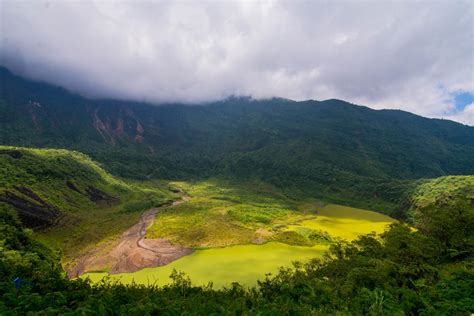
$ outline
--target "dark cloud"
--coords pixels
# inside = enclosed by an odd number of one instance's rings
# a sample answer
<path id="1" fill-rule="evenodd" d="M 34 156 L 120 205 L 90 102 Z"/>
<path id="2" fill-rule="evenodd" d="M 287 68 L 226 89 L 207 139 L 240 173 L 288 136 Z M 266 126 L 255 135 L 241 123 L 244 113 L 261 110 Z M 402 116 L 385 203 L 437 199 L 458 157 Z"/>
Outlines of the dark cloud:
<path id="1" fill-rule="evenodd" d="M 202 1 L 196 2 L 162 1 L 155 2 L 141 1 L 16 1 L 2 0 L 1 5 L 0 62 L 26 76 L 51 82 L 84 94 L 101 97 L 127 98 L 157 102 L 173 101 L 196 102 L 215 100 L 231 95 L 250 95 L 256 98 L 278 96 L 297 100 L 339 98 L 377 108 L 398 108 L 433 117 L 446 117 L 474 125 L 471 112 L 456 111 L 455 96 L 460 92 L 474 92 L 473 66 L 474 3 L 470 1 L 367 1 Z"/>

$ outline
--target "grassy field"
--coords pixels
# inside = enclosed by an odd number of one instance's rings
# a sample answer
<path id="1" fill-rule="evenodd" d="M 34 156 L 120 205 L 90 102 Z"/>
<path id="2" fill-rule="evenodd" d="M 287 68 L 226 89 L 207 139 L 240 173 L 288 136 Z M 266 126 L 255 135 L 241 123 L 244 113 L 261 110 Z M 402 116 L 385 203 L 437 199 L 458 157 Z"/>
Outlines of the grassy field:
<path id="1" fill-rule="evenodd" d="M 276 242 L 272 242 L 262 245 L 241 245 L 203 250 L 199 250 L 168 265 L 155 268 L 149 268 L 133 273 L 118 274 L 108 276 L 113 280 L 117 280 L 128 285 L 133 282 L 141 284 L 155 284 L 164 285 L 170 282 L 170 275 L 174 269 L 185 272 L 190 277 L 194 284 L 205 285 L 212 281 L 214 287 L 230 286 L 231 282 L 238 282 L 243 285 L 251 286 L 256 285 L 257 279 L 263 279 L 267 273 L 275 274 L 280 266 L 288 266 L 294 261 L 302 261 L 321 256 L 328 248 L 324 245 L 318 245 L 311 247 L 291 246 Z M 107 273 L 90 273 L 82 277 L 89 277 L 96 282 L 105 277 Z"/>
<path id="2" fill-rule="evenodd" d="M 271 186 L 262 183 L 242 184 L 238 185 L 222 181 L 210 180 L 205 182 L 191 183 L 178 182 L 173 184 L 183 188 L 191 198 L 187 203 L 159 212 L 153 225 L 147 232 L 147 238 L 166 238 L 187 247 L 217 247 L 263 241 L 261 234 L 257 231 L 261 228 L 268 228 L 275 219 L 299 214 L 297 210 L 298 203 L 290 198 L 283 195 Z"/>
<path id="3" fill-rule="evenodd" d="M 133 282 L 141 284 L 156 284 L 163 285 L 170 282 L 170 275 L 174 269 L 184 272 L 195 284 L 204 285 L 211 282 L 217 287 L 228 286 L 233 282 L 238 282 L 243 285 L 251 286 L 255 285 L 258 279 L 263 279 L 266 273 L 276 273 L 279 267 L 288 266 L 295 261 L 305 261 L 311 258 L 320 257 L 327 249 L 330 243 L 337 239 L 352 240 L 361 235 L 372 232 L 381 233 L 395 220 L 383 214 L 344 206 L 331 204 L 322 206 L 314 203 L 307 203 L 299 206 L 312 211 L 305 214 L 303 211 L 275 212 L 280 216 L 274 216 L 268 227 L 263 223 L 255 224 L 254 228 L 259 227 L 256 231 L 267 231 L 267 240 L 280 240 L 284 242 L 271 241 L 260 245 L 250 244 L 211 248 L 196 251 L 192 254 L 163 267 L 149 268 L 133 273 L 110 275 L 111 279 L 128 284 Z M 245 227 L 241 224 L 233 224 L 240 229 L 227 230 L 228 225 L 215 222 L 208 223 L 204 220 L 189 222 L 189 214 L 186 210 L 187 204 L 182 204 L 173 217 L 177 226 L 166 227 L 171 230 L 181 225 L 199 225 L 204 235 L 209 234 L 206 241 L 219 237 L 219 232 L 223 236 L 225 241 L 241 241 L 245 238 L 255 238 L 258 233 L 250 229 L 250 223 Z M 214 203 L 199 198 L 191 204 L 194 212 L 202 202 L 200 212 L 204 213 L 207 220 L 213 220 L 215 209 L 224 210 L 229 205 L 221 203 Z M 92 273 L 85 276 L 96 282 L 108 274 L 105 273 Z M 240 231 L 247 230 L 247 236 L 238 235 Z M 206 213 L 206 207 L 211 206 L 210 215 Z M 295 241 L 307 245 L 303 246 L 295 245 Z M 285 233 L 292 233 L 284 239 Z M 160 221 L 155 221 L 156 225 L 160 225 Z M 181 211 L 185 215 L 180 218 Z M 208 226 L 212 228 L 206 233 Z M 190 236 L 185 231 L 184 236 Z"/>
<path id="4" fill-rule="evenodd" d="M 192 183 L 174 183 L 186 190 L 191 198 L 188 202 L 161 212 L 157 214 L 154 224 L 147 232 L 147 238 L 166 238 L 187 247 L 219 247 L 239 244 L 258 243 L 277 241 L 292 245 L 307 246 L 330 242 L 334 239 L 339 238 L 351 240 L 362 234 L 373 232 L 381 233 L 389 223 L 395 222 L 392 218 L 379 213 L 355 208 L 332 204 L 325 204 L 320 201 L 311 199 L 301 200 L 295 200 L 283 194 L 273 187 L 262 183 L 235 184 L 214 180 L 205 182 Z"/>

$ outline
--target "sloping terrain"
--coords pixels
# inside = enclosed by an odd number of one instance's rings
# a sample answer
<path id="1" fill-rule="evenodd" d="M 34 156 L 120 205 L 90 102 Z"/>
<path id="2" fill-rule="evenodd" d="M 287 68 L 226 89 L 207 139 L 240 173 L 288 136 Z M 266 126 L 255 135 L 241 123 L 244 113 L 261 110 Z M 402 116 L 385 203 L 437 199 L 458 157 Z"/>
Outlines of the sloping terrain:
<path id="1" fill-rule="evenodd" d="M 141 216 L 139 221 L 134 225 L 123 233 L 120 237 L 110 242 L 101 244 L 82 256 L 78 257 L 73 264 L 69 265 L 67 270 L 68 276 L 72 278 L 77 277 L 87 272 L 102 271 L 108 271 L 111 273 L 119 273 L 134 272 L 145 268 L 165 265 L 181 257 L 191 253 L 192 249 L 183 247 L 178 244 L 173 244 L 168 240 L 163 238 L 153 239 L 144 239 L 148 228 L 154 222 L 156 214 L 165 208 L 169 208 L 186 202 L 188 198 L 183 192 L 181 199 L 175 201 L 171 204 L 147 210 Z"/>
<path id="2" fill-rule="evenodd" d="M 426 233 L 437 235 L 444 243 L 449 250 L 449 256 L 464 258 L 474 253 L 474 175 L 470 176 L 449 176 L 429 180 L 421 181 L 412 195 L 412 204 L 409 214 L 416 227 Z"/>
<path id="3" fill-rule="evenodd" d="M 399 217 L 405 193 L 413 179 L 474 173 L 474 128 L 449 121 L 429 119 L 401 111 L 387 110 L 377 111 L 338 100 L 294 102 L 290 100 L 278 99 L 256 101 L 248 98 L 230 98 L 224 101 L 200 105 L 167 104 L 158 106 L 135 102 L 87 99 L 60 88 L 19 78 L 2 68 L 0 72 L 0 128 L 5 132 L 0 135 L 0 144 L 68 148 L 82 151 L 104 164 L 105 168 L 115 174 L 131 178 L 188 180 L 215 177 L 245 181 L 256 179 L 290 190 L 292 194 L 310 195 L 338 203 L 346 203 L 370 209 L 381 209 Z"/>
<path id="4" fill-rule="evenodd" d="M 428 207 L 442 207 L 453 208 L 459 206 L 470 207 L 474 207 L 474 175 L 470 175 L 466 176 L 449 176 L 432 179 L 422 180 L 411 195 L 411 207 L 412 211 L 416 212 Z"/>
<path id="5" fill-rule="evenodd" d="M 169 202 L 174 196 L 164 185 L 154 184 L 142 184 L 126 182 L 110 175 L 88 157 L 83 154 L 66 150 L 40 149 L 0 146 L 0 200 L 15 209 L 24 224 L 39 231 L 40 237 L 71 255 L 87 245 L 121 233 L 137 221 L 142 211 Z"/>
<path id="6" fill-rule="evenodd" d="M 330 243 L 340 232 L 350 229 L 356 236 L 374 230 L 380 233 L 392 221 L 389 217 L 348 207 L 350 220 L 346 225 L 343 217 L 337 215 L 341 206 L 331 206 L 313 198 L 305 198 L 289 195 L 274 186 L 260 182 L 241 183 L 216 180 L 193 183 L 132 183 L 113 177 L 87 156 L 78 152 L 52 149 L 30 149 L 18 147 L 0 146 L 0 167 L 2 179 L 0 183 L 0 200 L 15 209 L 24 224 L 37 230 L 37 238 L 64 251 L 64 262 L 73 277 L 86 271 L 132 272 L 142 268 L 164 265 L 190 252 L 192 248 L 219 247 L 248 243 L 259 244 L 274 241 L 296 246 L 311 246 Z M 179 190 L 171 193 L 169 185 L 183 188 L 190 194 L 185 203 L 171 207 L 156 208 L 179 196 Z M 365 212 L 377 215 L 386 220 L 378 221 L 358 216 Z M 334 221 L 340 220 L 337 228 Z M 369 222 L 369 226 L 361 225 Z M 330 237 L 327 230 L 332 232 Z"/>

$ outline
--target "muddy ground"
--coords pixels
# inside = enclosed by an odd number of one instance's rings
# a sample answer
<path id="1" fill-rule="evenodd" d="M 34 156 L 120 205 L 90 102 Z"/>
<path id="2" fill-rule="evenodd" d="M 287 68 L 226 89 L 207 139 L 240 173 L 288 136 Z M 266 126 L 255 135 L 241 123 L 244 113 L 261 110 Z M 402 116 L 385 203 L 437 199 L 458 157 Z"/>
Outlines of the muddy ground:
<path id="1" fill-rule="evenodd" d="M 87 272 L 108 271 L 112 274 L 134 272 L 144 268 L 162 266 L 191 253 L 193 249 L 185 248 L 179 245 L 173 245 L 165 239 L 145 239 L 147 228 L 151 226 L 155 218 L 156 213 L 165 208 L 172 207 L 185 202 L 190 198 L 182 191 L 182 198 L 171 205 L 151 209 L 144 212 L 140 218 L 139 222 L 124 232 L 118 240 L 97 247 L 78 260 L 73 266 L 67 269 L 68 276 L 71 278 L 77 277 Z"/>

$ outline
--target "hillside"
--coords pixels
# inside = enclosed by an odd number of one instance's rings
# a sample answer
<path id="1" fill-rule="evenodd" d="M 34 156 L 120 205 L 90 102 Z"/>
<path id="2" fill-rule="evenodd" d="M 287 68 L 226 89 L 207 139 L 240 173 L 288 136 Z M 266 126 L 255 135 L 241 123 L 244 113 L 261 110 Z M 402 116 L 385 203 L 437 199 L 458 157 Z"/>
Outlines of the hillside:
<path id="1" fill-rule="evenodd" d="M 83 280 L 66 280 L 55 255 L 46 247 L 33 240 L 4 203 L 0 203 L 0 233 L 3 238 L 0 250 L 0 280 L 11 280 L 18 276 L 26 282 L 17 290 L 12 282 L 0 282 L 0 313 L 23 313 L 45 311 L 62 314 L 70 312 L 89 314 L 100 312 L 106 314 L 151 314 L 155 313 L 172 314 L 190 310 L 198 314 L 244 314 L 255 315 L 264 313 L 279 314 L 283 312 L 290 314 L 359 314 L 384 315 L 388 314 L 469 315 L 474 311 L 474 276 L 472 268 L 473 251 L 472 244 L 473 237 L 472 176 L 457 179 L 452 177 L 431 180 L 421 184 L 412 199 L 415 203 L 416 209 L 438 207 L 440 202 L 431 198 L 435 192 L 448 186 L 456 189 L 443 198 L 443 211 L 440 217 L 433 212 L 421 212 L 415 230 L 400 224 L 394 224 L 389 231 L 379 236 L 370 235 L 361 237 L 349 243 L 339 243 L 332 246 L 325 257 L 297 265 L 293 268 L 283 269 L 276 275 L 270 276 L 250 290 L 235 283 L 228 288 L 218 290 L 209 285 L 204 287 L 195 285 L 184 275 L 176 271 L 172 273 L 173 284 L 166 286 L 154 286 L 145 287 L 135 284 L 125 285 L 104 282 L 93 285 Z M 462 213 L 452 202 L 452 198 L 466 207 Z M 425 229 L 424 223 L 430 223 L 431 228 L 438 227 L 442 230 Z M 445 236 L 457 236 L 448 240 Z"/>
<path id="2" fill-rule="evenodd" d="M 87 99 L 57 87 L 21 79 L 2 67 L 0 71 L 0 128 L 5 132 L 0 135 L 0 144 L 74 149 L 84 152 L 103 164 L 108 171 L 127 178 L 188 180 L 214 177 L 244 181 L 255 179 L 278 186 L 293 195 L 318 197 L 333 202 L 386 211 L 400 217 L 400 210 L 405 198 L 403 194 L 409 190 L 413 179 L 453 175 L 474 174 L 474 128 L 449 121 L 428 119 L 405 112 L 389 110 L 377 111 L 338 100 L 296 102 L 283 99 L 276 99 L 256 101 L 248 98 L 230 98 L 224 101 L 200 105 L 165 104 L 160 106 L 126 101 Z"/>
<path id="3" fill-rule="evenodd" d="M 411 199 L 411 209 L 414 212 L 431 207 L 436 207 L 440 208 L 445 207 L 451 208 L 461 206 L 468 207 L 474 205 L 474 175 L 468 176 L 449 176 L 420 181 L 413 193 Z"/>
<path id="4" fill-rule="evenodd" d="M 448 176 L 429 180 L 422 181 L 417 187 L 412 196 L 412 202 L 409 214 L 413 221 L 419 229 L 426 233 L 438 235 L 449 251 L 450 256 L 464 258 L 474 251 L 474 176 Z"/>
<path id="5" fill-rule="evenodd" d="M 141 184 L 123 181 L 110 175 L 86 155 L 68 150 L 34 149 L 18 147 L 0 146 L 0 200 L 14 209 L 25 226 L 33 228 L 39 232 L 39 237 L 48 243 L 62 249 L 68 257 L 88 245 L 121 233 L 136 221 L 143 210 L 169 202 L 174 197 L 164 184 Z"/>

